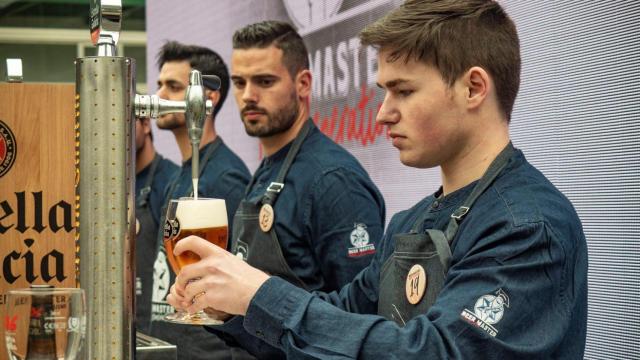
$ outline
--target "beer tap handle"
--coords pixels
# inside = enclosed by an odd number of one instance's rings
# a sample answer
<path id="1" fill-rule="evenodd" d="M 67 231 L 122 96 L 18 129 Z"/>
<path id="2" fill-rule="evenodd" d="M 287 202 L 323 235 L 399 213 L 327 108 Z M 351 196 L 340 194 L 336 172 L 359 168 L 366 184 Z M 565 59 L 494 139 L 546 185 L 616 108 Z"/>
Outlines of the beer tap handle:
<path id="1" fill-rule="evenodd" d="M 203 80 L 200 71 L 193 69 L 190 73 L 189 85 L 186 90 L 185 99 L 186 106 L 185 115 L 189 138 L 193 145 L 199 144 L 201 137 L 203 124 L 206 117 L 206 104 L 205 91 L 203 85 Z"/>
<path id="2" fill-rule="evenodd" d="M 206 88 L 216 91 L 214 90 L 219 90 L 219 89 L 221 85 L 221 81 L 219 77 L 215 75 L 202 75 L 203 83 L 203 84 Z M 210 116 L 213 112 L 213 104 L 211 100 L 206 100 L 206 114 Z"/>
<path id="3" fill-rule="evenodd" d="M 215 91 L 215 90 L 219 90 L 219 89 L 221 85 L 221 81 L 219 77 L 215 75 L 202 75 L 203 80 L 203 84 L 205 87 Z"/>
<path id="4" fill-rule="evenodd" d="M 92 0 L 90 3 L 90 28 L 92 41 L 98 48 L 98 56 L 116 56 L 116 48 L 119 38 L 122 20 L 122 0 Z"/>

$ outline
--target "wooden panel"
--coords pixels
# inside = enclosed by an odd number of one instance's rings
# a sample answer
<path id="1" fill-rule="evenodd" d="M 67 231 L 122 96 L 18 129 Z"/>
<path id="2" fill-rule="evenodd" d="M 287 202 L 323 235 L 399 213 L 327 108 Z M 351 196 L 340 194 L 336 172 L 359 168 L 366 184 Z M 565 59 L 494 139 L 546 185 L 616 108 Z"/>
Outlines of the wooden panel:
<path id="1" fill-rule="evenodd" d="M 0 84 L 0 134 L 0 138 L 7 138 L 7 132 L 11 132 L 15 138 L 14 151 L 10 154 L 10 146 L 0 144 L 0 174 L 4 173 L 0 178 L 0 259 L 2 267 L 0 274 L 0 319 L 5 319 L 5 294 L 8 289 L 27 287 L 31 284 L 48 284 L 58 287 L 75 287 L 75 226 L 74 221 L 75 192 L 74 185 L 75 163 L 74 129 L 75 123 L 74 95 L 75 89 L 74 84 Z M 4 338 L 4 326 L 0 326 L 0 359 L 7 359 Z M 15 157 L 13 164 L 9 170 L 1 165 L 9 163 L 7 158 L 13 153 Z"/>

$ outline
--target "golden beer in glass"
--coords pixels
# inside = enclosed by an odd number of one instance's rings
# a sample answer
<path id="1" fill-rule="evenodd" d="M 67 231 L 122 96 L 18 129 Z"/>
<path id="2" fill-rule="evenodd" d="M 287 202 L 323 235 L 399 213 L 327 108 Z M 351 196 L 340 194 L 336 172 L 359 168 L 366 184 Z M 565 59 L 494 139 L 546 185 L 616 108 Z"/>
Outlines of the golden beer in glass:
<path id="1" fill-rule="evenodd" d="M 164 242 L 168 260 L 175 273 L 179 274 L 181 268 L 199 261 L 201 257 L 190 251 L 186 251 L 177 256 L 172 253 L 178 242 L 187 237 L 194 235 L 202 238 L 209 242 L 226 250 L 228 242 L 228 224 L 226 207 L 224 199 L 197 198 L 199 199 L 185 198 L 171 200 L 168 205 L 166 219 L 163 230 L 164 234 Z M 182 310 L 175 313 L 166 316 L 165 320 L 177 323 L 199 325 L 208 325 L 221 324 L 220 320 L 210 317 L 204 310 L 190 315 Z"/>

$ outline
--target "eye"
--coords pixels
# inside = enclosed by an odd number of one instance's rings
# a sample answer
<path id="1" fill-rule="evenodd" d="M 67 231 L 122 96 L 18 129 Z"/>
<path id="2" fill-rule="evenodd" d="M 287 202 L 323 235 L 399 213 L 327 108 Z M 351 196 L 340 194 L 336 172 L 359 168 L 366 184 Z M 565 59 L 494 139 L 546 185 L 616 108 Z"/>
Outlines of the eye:
<path id="1" fill-rule="evenodd" d="M 273 85 L 274 83 L 274 79 L 266 78 L 262 78 L 264 79 L 259 79 L 257 82 L 258 85 L 262 87 L 269 87 Z"/>
<path id="2" fill-rule="evenodd" d="M 245 81 L 241 79 L 232 79 L 233 85 L 238 89 L 242 89 L 245 85 Z"/>
<path id="3" fill-rule="evenodd" d="M 411 95 L 414 91 L 413 90 L 401 89 L 402 90 L 397 90 L 397 94 L 402 97 L 407 97 Z"/>

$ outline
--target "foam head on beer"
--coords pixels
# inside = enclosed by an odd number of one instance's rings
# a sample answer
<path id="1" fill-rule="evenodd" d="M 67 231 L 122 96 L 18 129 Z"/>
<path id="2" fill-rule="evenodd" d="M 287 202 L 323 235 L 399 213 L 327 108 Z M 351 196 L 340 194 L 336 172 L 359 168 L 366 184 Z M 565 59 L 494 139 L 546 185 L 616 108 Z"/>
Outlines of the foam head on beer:
<path id="1" fill-rule="evenodd" d="M 192 198 L 180 198 L 176 211 L 176 217 L 180 223 L 181 230 L 186 229 L 198 229 L 227 226 L 227 213 L 224 199 L 212 199 L 200 198 L 196 200 Z"/>
<path id="2" fill-rule="evenodd" d="M 186 251 L 178 256 L 174 256 L 173 250 L 177 242 L 189 236 L 194 235 L 202 238 L 224 249 L 227 249 L 228 239 L 228 224 L 226 207 L 224 199 L 212 199 L 200 198 L 196 200 L 192 198 L 182 198 L 178 200 L 172 200 L 167 211 L 167 220 L 178 220 L 172 224 L 177 228 L 170 232 L 171 236 L 165 239 L 165 244 L 167 252 L 167 256 L 174 272 L 178 273 L 180 268 L 186 265 L 196 262 L 200 260 L 199 256 L 192 252 Z"/>

